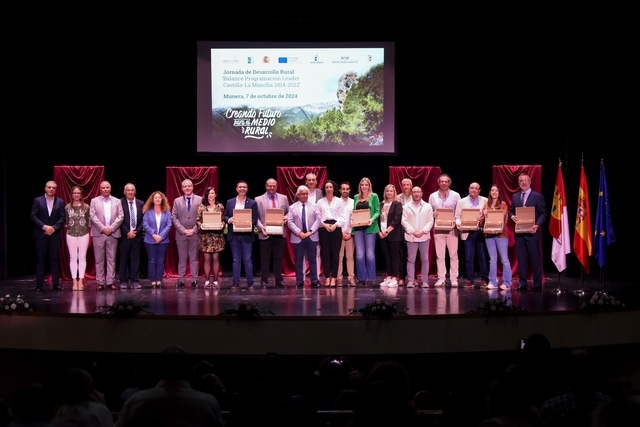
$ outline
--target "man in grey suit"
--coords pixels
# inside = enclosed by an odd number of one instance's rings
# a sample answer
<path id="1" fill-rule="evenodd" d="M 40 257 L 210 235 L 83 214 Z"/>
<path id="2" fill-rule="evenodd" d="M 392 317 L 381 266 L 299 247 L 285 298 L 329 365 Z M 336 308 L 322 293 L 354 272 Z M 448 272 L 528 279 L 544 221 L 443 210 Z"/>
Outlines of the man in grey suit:
<path id="1" fill-rule="evenodd" d="M 124 214 L 120 200 L 111 196 L 111 185 L 107 180 L 100 183 L 100 191 L 101 195 L 91 200 L 90 207 L 91 235 L 93 240 L 93 244 L 96 267 L 96 279 L 98 283 L 96 290 L 100 291 L 104 289 L 106 284 L 108 289 L 115 290 L 118 288 L 114 285 L 115 277 L 115 270 L 118 242 L 118 240 L 121 236 L 120 226 L 124 218 Z M 106 275 L 105 272 L 105 257 L 106 259 Z"/>
<path id="2" fill-rule="evenodd" d="M 277 192 L 277 181 L 271 178 L 266 181 L 266 193 L 255 198 L 258 208 L 258 220 L 257 225 L 260 232 L 258 235 L 259 239 L 260 247 L 262 285 L 270 287 L 268 280 L 270 259 L 273 255 L 273 267 L 275 287 L 280 288 L 284 288 L 282 273 L 282 264 L 286 235 L 286 227 L 281 235 L 269 235 L 265 224 L 266 220 L 266 209 L 283 209 L 284 213 L 282 220 L 282 225 L 286 224 L 286 215 L 288 214 L 289 204 L 286 196 Z"/>
<path id="3" fill-rule="evenodd" d="M 317 248 L 318 236 L 317 232 L 321 225 L 320 217 L 316 212 L 316 208 L 314 203 L 308 201 L 309 197 L 309 189 L 305 186 L 298 187 L 296 196 L 298 201 L 291 205 L 287 217 L 287 224 L 290 231 L 290 240 L 294 247 L 295 259 L 296 264 L 295 268 L 296 272 L 296 287 L 302 287 L 304 282 L 304 256 L 306 255 L 309 260 L 310 265 L 311 283 L 312 287 L 316 288 L 320 286 L 318 277 L 315 253 Z"/>
<path id="4" fill-rule="evenodd" d="M 308 189 L 309 193 L 308 201 L 315 205 L 323 197 L 323 193 L 321 189 L 316 187 L 318 186 L 317 176 L 313 173 L 308 173 L 305 177 L 305 185 Z M 318 242 L 316 252 L 316 259 L 317 273 L 320 277 L 320 270 L 322 266 L 322 262 L 320 245 Z M 298 197 L 297 194 L 294 198 L 294 202 L 298 202 Z M 305 257 L 306 260 L 306 254 Z"/>
<path id="5" fill-rule="evenodd" d="M 124 188 L 125 197 L 121 198 L 121 202 L 123 209 L 124 218 L 120 229 L 123 238 L 120 244 L 120 261 L 119 276 L 121 283 L 121 289 L 126 289 L 130 281 L 132 289 L 140 289 L 139 279 L 140 273 L 140 257 L 143 244 L 142 223 L 144 202 L 136 197 L 136 187 L 131 183 L 127 183 Z"/>
<path id="6" fill-rule="evenodd" d="M 191 180 L 185 179 L 182 183 L 183 196 L 178 197 L 174 201 L 172 209 L 172 221 L 175 228 L 175 237 L 178 254 L 178 271 L 179 277 L 176 287 L 185 287 L 187 258 L 190 262 L 191 284 L 192 288 L 198 288 L 197 282 L 199 261 L 199 237 L 196 222 L 198 208 L 202 201 L 202 197 L 197 195 L 193 194 L 193 184 Z"/>

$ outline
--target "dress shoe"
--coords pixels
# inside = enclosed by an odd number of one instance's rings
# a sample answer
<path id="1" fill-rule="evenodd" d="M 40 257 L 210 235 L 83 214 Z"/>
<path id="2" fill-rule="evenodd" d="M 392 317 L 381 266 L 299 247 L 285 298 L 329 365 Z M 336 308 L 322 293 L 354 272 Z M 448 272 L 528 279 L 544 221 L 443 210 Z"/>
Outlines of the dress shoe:
<path id="1" fill-rule="evenodd" d="M 176 285 L 177 288 L 184 288 L 185 286 L 186 285 L 182 282 L 178 282 Z"/>
<path id="2" fill-rule="evenodd" d="M 191 283 L 191 287 L 194 288 L 198 288 L 198 283 L 194 281 L 194 282 Z"/>
<path id="3" fill-rule="evenodd" d="M 74 278 L 73 281 L 72 289 L 73 291 L 77 291 L 78 289 L 78 282 L 76 278 Z"/>
<path id="4" fill-rule="evenodd" d="M 117 286 L 113 285 L 115 284 L 109 284 L 111 285 L 107 285 L 107 289 L 112 290 L 116 290 L 118 289 Z"/>
<path id="5" fill-rule="evenodd" d="M 133 288 L 131 289 L 141 289 L 141 285 L 136 281 L 137 282 L 133 282 L 131 287 Z"/>
<path id="6" fill-rule="evenodd" d="M 481 288 L 487 288 L 488 286 L 488 284 L 486 280 L 482 280 L 481 283 Z"/>
<path id="7" fill-rule="evenodd" d="M 237 288 L 239 287 L 239 283 L 233 283 L 232 286 L 233 288 Z"/>
<path id="8" fill-rule="evenodd" d="M 104 289 L 104 285 L 97 285 L 96 287 L 96 291 L 102 291 Z"/>
<path id="9" fill-rule="evenodd" d="M 466 288 L 474 288 L 475 286 L 473 281 L 469 280 L 464 284 L 465 289 Z"/>
<path id="10" fill-rule="evenodd" d="M 354 287 L 355 285 L 356 287 L 356 283 L 354 278 L 352 277 L 348 279 L 348 286 Z"/>
<path id="11" fill-rule="evenodd" d="M 59 285 L 53 285 L 53 288 L 52 289 L 56 291 L 63 291 L 63 288 Z"/>
<path id="12" fill-rule="evenodd" d="M 296 288 L 301 288 L 303 287 L 303 283 L 297 283 L 295 284 Z"/>
<path id="13" fill-rule="evenodd" d="M 285 286 L 283 282 L 277 282 L 275 286 L 275 287 L 280 289 L 285 288 Z"/>
<path id="14" fill-rule="evenodd" d="M 401 286 L 405 285 L 405 281 L 404 279 L 400 279 L 399 281 L 398 279 L 398 285 Z"/>
<path id="15" fill-rule="evenodd" d="M 311 285 L 313 288 L 318 288 L 320 287 L 320 283 L 318 282 L 312 282 Z"/>
<path id="16" fill-rule="evenodd" d="M 520 285 L 516 287 L 515 290 L 521 291 L 525 291 L 527 290 L 527 286 L 525 285 Z"/>
<path id="17" fill-rule="evenodd" d="M 127 282 L 122 282 L 120 286 L 120 289 L 125 290 L 127 289 Z"/>

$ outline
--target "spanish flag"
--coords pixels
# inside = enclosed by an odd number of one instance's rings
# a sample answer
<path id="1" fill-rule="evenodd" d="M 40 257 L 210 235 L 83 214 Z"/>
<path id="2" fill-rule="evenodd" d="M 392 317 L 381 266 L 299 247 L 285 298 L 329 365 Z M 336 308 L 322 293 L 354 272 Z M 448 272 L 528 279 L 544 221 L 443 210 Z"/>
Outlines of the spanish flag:
<path id="1" fill-rule="evenodd" d="M 558 169 L 557 178 L 555 187 L 549 227 L 549 231 L 553 238 L 551 258 L 559 271 L 563 271 L 566 267 L 566 255 L 571 252 L 570 233 L 569 229 L 568 214 L 561 166 L 560 162 Z"/>
<path id="2" fill-rule="evenodd" d="M 590 263 L 589 258 L 592 254 L 592 247 L 590 213 L 587 183 L 583 164 L 581 167 L 581 173 L 578 203 L 574 236 L 573 248 L 576 255 L 588 274 L 590 270 Z"/>

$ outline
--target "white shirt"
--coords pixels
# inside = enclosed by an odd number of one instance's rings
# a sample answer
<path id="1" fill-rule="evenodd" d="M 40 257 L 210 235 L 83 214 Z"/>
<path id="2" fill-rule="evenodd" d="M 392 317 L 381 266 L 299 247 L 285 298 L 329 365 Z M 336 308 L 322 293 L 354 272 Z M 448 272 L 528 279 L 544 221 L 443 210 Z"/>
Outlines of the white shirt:
<path id="1" fill-rule="evenodd" d="M 324 197 L 318 201 L 316 205 L 316 210 L 320 218 L 321 222 L 325 222 L 327 220 L 335 220 L 338 227 L 342 228 L 345 224 L 346 220 L 344 213 L 344 207 L 343 203 L 340 203 L 340 198 L 334 197 L 330 204 L 327 199 L 328 198 Z"/>

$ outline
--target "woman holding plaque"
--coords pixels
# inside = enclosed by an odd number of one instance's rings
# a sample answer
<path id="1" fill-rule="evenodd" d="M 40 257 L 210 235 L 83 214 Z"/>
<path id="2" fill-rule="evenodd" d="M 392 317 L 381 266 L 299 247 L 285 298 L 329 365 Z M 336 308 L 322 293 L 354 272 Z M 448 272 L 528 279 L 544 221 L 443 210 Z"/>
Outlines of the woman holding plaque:
<path id="1" fill-rule="evenodd" d="M 225 238 L 222 229 L 218 230 L 207 229 L 206 225 L 203 229 L 203 214 L 206 212 L 215 212 L 220 214 L 221 222 L 224 215 L 224 206 L 218 201 L 215 189 L 214 187 L 209 187 L 205 190 L 202 203 L 198 207 L 196 222 L 199 230 L 200 246 L 200 251 L 204 253 L 204 263 L 205 281 L 204 288 L 219 288 L 218 278 L 219 272 L 219 253 L 225 249 Z M 213 282 L 210 281 L 211 264 L 213 264 Z"/>
<path id="2" fill-rule="evenodd" d="M 148 273 L 153 288 L 161 288 L 164 271 L 165 257 L 169 242 L 169 232 L 172 226 L 171 211 L 168 200 L 162 192 L 156 190 L 148 199 L 143 207 L 143 228 L 145 231 L 144 240 L 145 246 L 148 256 Z"/>
<path id="3" fill-rule="evenodd" d="M 86 265 L 86 257 L 90 239 L 89 231 L 90 229 L 89 205 L 84 202 L 83 189 L 78 186 L 71 187 L 71 202 L 65 207 L 66 215 L 66 241 L 69 252 L 70 270 L 73 282 L 73 291 L 84 290 L 83 280 L 85 275 Z"/>
<path id="4" fill-rule="evenodd" d="M 379 221 L 380 225 L 380 230 L 378 234 L 382 250 L 385 256 L 386 262 L 387 277 L 381 284 L 381 286 L 398 287 L 397 275 L 399 271 L 400 260 L 399 251 L 400 244 L 403 240 L 403 229 L 401 225 L 403 209 L 402 203 L 397 200 L 397 193 L 394 185 L 390 184 L 385 187 L 384 194 L 384 199 L 381 204 Z"/>
<path id="5" fill-rule="evenodd" d="M 342 227 L 345 225 L 346 219 L 344 211 L 344 206 L 339 197 L 335 197 L 335 193 L 338 187 L 334 181 L 328 180 L 324 184 L 324 192 L 325 196 L 317 202 L 316 207 L 322 225 L 319 231 L 319 238 L 323 265 L 323 269 L 325 276 L 325 286 L 330 287 L 336 287 L 339 258 L 339 254 L 342 242 Z"/>
<path id="6" fill-rule="evenodd" d="M 365 177 L 361 179 L 358 188 L 358 193 L 354 198 L 354 210 L 369 210 L 369 219 L 365 224 L 355 225 L 352 221 L 352 235 L 354 235 L 354 239 L 356 254 L 356 267 L 359 286 L 372 285 L 376 277 L 375 250 L 376 236 L 380 230 L 378 220 L 380 213 L 380 203 L 378 195 L 372 191 L 371 181 Z"/>
<path id="7" fill-rule="evenodd" d="M 486 219 L 487 211 L 500 210 L 503 212 L 502 231 L 488 231 L 486 226 L 484 232 L 486 245 L 490 256 L 489 285 L 485 288 L 490 290 L 498 288 L 497 267 L 498 253 L 502 262 L 503 272 L 503 284 L 500 285 L 500 289 L 505 290 L 510 289 L 512 282 L 512 273 L 508 255 L 508 233 L 506 226 L 509 210 L 507 204 L 503 201 L 499 190 L 496 185 L 492 185 L 490 191 L 488 199 L 483 212 Z"/>

